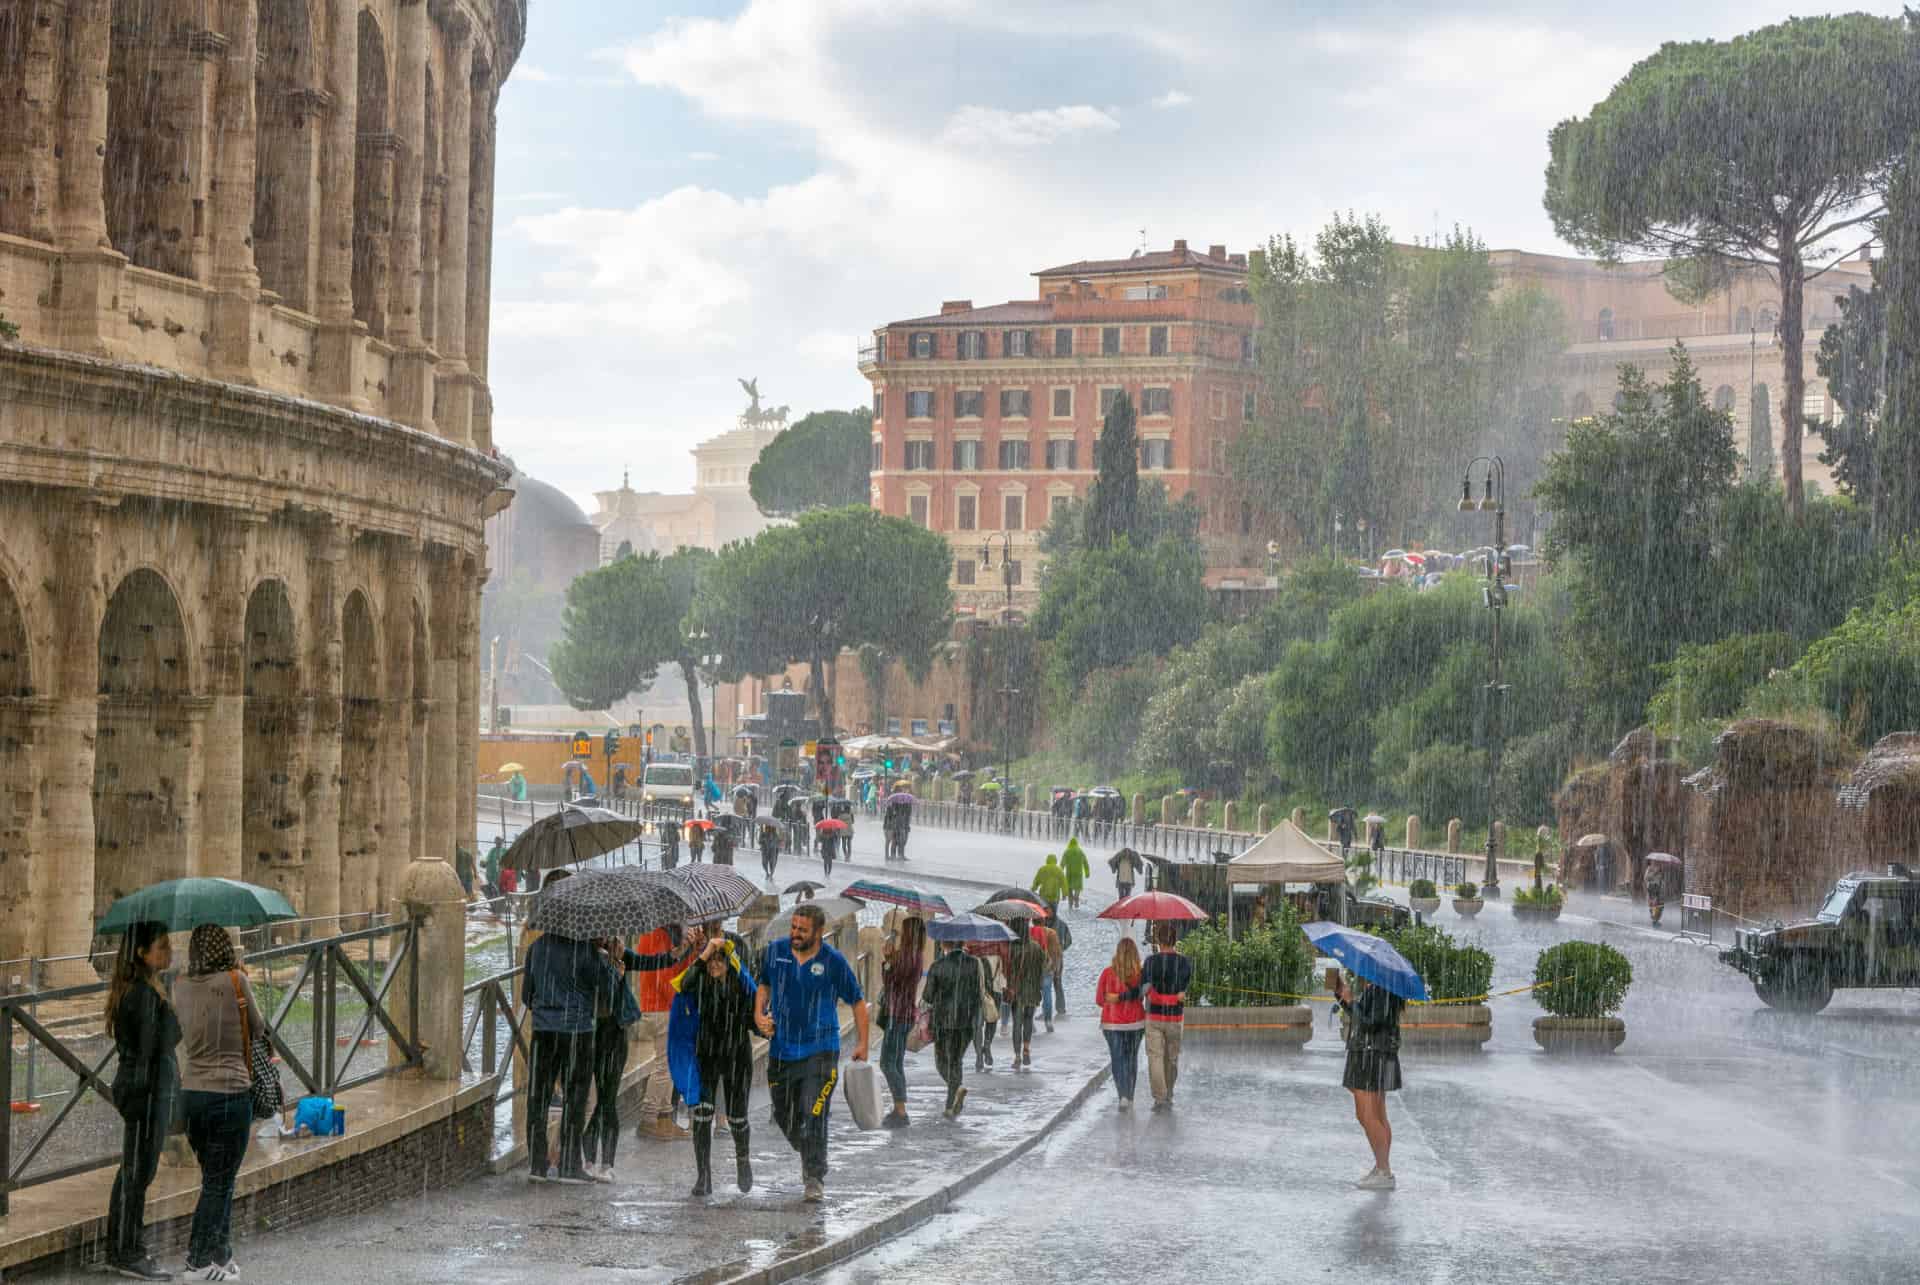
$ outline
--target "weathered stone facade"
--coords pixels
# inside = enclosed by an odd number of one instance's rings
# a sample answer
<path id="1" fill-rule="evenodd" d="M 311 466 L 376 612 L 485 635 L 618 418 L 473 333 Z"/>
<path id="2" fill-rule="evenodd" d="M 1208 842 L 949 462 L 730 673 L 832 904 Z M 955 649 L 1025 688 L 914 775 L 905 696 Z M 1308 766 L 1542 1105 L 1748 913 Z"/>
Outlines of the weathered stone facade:
<path id="1" fill-rule="evenodd" d="M 0 958 L 84 952 L 94 916 L 124 890 L 194 872 L 277 885 L 313 916 L 376 908 L 397 897 L 410 861 L 450 856 L 456 835 L 473 833 L 479 592 L 487 571 L 483 519 L 507 500 L 506 470 L 492 458 L 486 370 L 495 96 L 524 39 L 525 0 L 0 0 L 0 315 L 21 328 L 18 343 L 0 342 L 0 856 Z"/>

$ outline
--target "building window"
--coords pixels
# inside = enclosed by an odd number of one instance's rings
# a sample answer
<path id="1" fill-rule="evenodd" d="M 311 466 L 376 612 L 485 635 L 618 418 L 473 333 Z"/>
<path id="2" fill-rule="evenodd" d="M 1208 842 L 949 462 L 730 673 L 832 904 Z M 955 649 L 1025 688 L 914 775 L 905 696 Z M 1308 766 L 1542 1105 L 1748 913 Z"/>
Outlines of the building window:
<path id="1" fill-rule="evenodd" d="M 913 523 L 924 528 L 928 527 L 929 497 L 924 494 L 916 494 L 908 497 L 908 518 Z"/>
<path id="2" fill-rule="evenodd" d="M 1615 332 L 1613 311 L 1609 308 L 1602 308 L 1598 315 L 1597 332 L 1599 340 L 1608 341 L 1613 340 Z"/>
<path id="3" fill-rule="evenodd" d="M 910 350 L 912 358 L 929 359 L 936 355 L 935 337 L 933 332 L 913 332 L 910 337 Z"/>
<path id="4" fill-rule="evenodd" d="M 1213 471 L 1218 474 L 1224 474 L 1226 470 L 1226 444 L 1224 440 L 1216 438 L 1212 441 L 1211 450 L 1213 465 Z"/>
<path id="5" fill-rule="evenodd" d="M 1254 337 L 1250 334 L 1241 335 L 1240 343 L 1241 359 L 1243 363 L 1252 363 L 1255 358 Z"/>
<path id="6" fill-rule="evenodd" d="M 1046 445 L 1046 467 L 1050 470 L 1071 470 L 1077 468 L 1076 442 L 1070 438 L 1049 440 Z"/>
<path id="7" fill-rule="evenodd" d="M 1056 419 L 1071 419 L 1073 414 L 1073 390 L 1069 387 L 1052 389 L 1052 399 L 1051 416 Z"/>
<path id="8" fill-rule="evenodd" d="M 871 463 L 870 472 L 881 472 L 884 466 L 884 444 L 882 440 L 876 439 L 871 442 Z"/>
<path id="9" fill-rule="evenodd" d="M 1099 416 L 1103 421 L 1112 411 L 1113 405 L 1123 391 L 1120 387 L 1104 387 L 1099 390 Z"/>
<path id="10" fill-rule="evenodd" d="M 1149 356 L 1167 356 L 1169 351 L 1169 328 L 1165 325 L 1149 327 Z"/>
<path id="11" fill-rule="evenodd" d="M 1003 495 L 1003 520 L 1002 529 L 1006 531 L 1016 531 L 1024 529 L 1024 496 L 1017 494 Z"/>
<path id="12" fill-rule="evenodd" d="M 910 440 L 905 443 L 904 468 L 910 471 L 920 471 L 931 470 L 934 466 L 934 443 L 930 440 Z"/>
<path id="13" fill-rule="evenodd" d="M 1166 387 L 1149 387 L 1142 390 L 1142 403 L 1141 414 L 1149 416 L 1158 416 L 1170 415 L 1172 411 L 1171 389 Z"/>
<path id="14" fill-rule="evenodd" d="M 1057 357 L 1072 356 L 1074 347 L 1074 332 L 1072 328 L 1063 327 L 1054 329 L 1053 355 Z"/>
<path id="15" fill-rule="evenodd" d="M 1002 418 L 1027 418 L 1030 412 L 1031 396 L 1029 389 L 1003 389 L 1000 393 L 999 413 Z"/>
<path id="16" fill-rule="evenodd" d="M 963 531 L 971 531 L 977 529 L 977 495 L 963 494 L 957 497 L 956 512 L 956 529 Z"/>
<path id="17" fill-rule="evenodd" d="M 1172 468 L 1172 458 L 1171 443 L 1169 439 L 1147 439 L 1140 443 L 1141 467 L 1146 470 L 1163 470 Z"/>
<path id="18" fill-rule="evenodd" d="M 907 392 L 907 418 L 912 419 L 924 419 L 931 418 L 933 414 L 933 392 L 929 390 L 916 390 Z"/>
<path id="19" fill-rule="evenodd" d="M 873 417 L 875 421 L 880 421 L 883 416 L 883 408 L 884 402 L 882 390 L 876 389 L 873 395 Z"/>
<path id="20" fill-rule="evenodd" d="M 956 418 L 980 418 L 984 412 L 984 393 L 980 390 L 956 390 L 954 394 L 954 414 Z"/>
<path id="21" fill-rule="evenodd" d="M 1751 309 L 1743 305 L 1736 314 L 1734 326 L 1735 331 L 1753 329 L 1753 319 Z"/>
<path id="22" fill-rule="evenodd" d="M 969 586 L 976 584 L 976 564 L 974 560 L 968 559 L 960 559 L 955 562 L 955 581 L 958 585 Z"/>
<path id="23" fill-rule="evenodd" d="M 957 357 L 961 360 L 977 360 L 986 358 L 986 335 L 984 331 L 961 331 L 957 338 Z"/>
<path id="24" fill-rule="evenodd" d="M 953 468 L 957 471 L 973 471 L 981 468 L 981 443 L 976 439 L 956 439 L 953 444 Z"/>
<path id="25" fill-rule="evenodd" d="M 1757 326 L 1759 330 L 1771 333 L 1776 326 L 1777 318 L 1774 308 L 1763 306 L 1758 313 Z"/>
<path id="26" fill-rule="evenodd" d="M 886 734 L 890 736 L 896 736 L 900 735 L 901 729 L 901 720 L 896 716 L 886 718 Z"/>
<path id="27" fill-rule="evenodd" d="M 1243 394 L 1243 421 L 1247 423 L 1254 422 L 1256 414 L 1256 394 L 1252 391 L 1248 391 Z"/>
<path id="28" fill-rule="evenodd" d="M 1120 354 L 1121 348 L 1121 331 L 1118 326 L 1102 328 L 1102 356 L 1116 356 Z"/>
<path id="29" fill-rule="evenodd" d="M 1055 494 L 1049 498 L 1049 521 L 1059 521 L 1066 512 L 1073 497 L 1065 494 Z"/>
<path id="30" fill-rule="evenodd" d="M 1808 391 L 1803 397 L 1803 418 L 1807 420 L 1819 419 L 1824 417 L 1826 413 L 1826 395 L 1824 391 Z"/>
<path id="31" fill-rule="evenodd" d="M 1031 355 L 1032 345 L 1032 332 L 1024 330 L 1003 331 L 1003 352 L 1006 357 L 1026 357 Z"/>
<path id="32" fill-rule="evenodd" d="M 1253 508 L 1250 502 L 1242 502 L 1240 513 L 1240 527 L 1242 536 L 1252 535 L 1253 526 Z"/>
<path id="33" fill-rule="evenodd" d="M 1148 285 L 1127 287 L 1124 292 L 1124 299 L 1137 301 L 1160 300 L 1167 298 L 1168 292 L 1166 285 Z"/>
<path id="34" fill-rule="evenodd" d="M 1024 470 L 1030 468 L 1030 444 L 1024 439 L 1003 439 L 999 444 L 999 468 L 1003 470 Z"/>

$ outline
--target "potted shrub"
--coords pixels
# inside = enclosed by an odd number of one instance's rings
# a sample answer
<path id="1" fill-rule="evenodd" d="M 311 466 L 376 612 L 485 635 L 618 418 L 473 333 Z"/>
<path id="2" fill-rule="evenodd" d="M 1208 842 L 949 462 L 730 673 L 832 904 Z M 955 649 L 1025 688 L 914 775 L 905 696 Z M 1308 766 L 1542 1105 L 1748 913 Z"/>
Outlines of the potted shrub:
<path id="1" fill-rule="evenodd" d="M 1266 925 L 1250 929 L 1233 941 L 1214 923 L 1199 927 L 1183 938 L 1179 949 L 1193 961 L 1194 975 L 1188 993 L 1185 1026 L 1188 1034 L 1249 1039 L 1296 1049 L 1311 1040 L 1313 1011 L 1297 997 L 1309 993 L 1315 954 L 1291 905 L 1282 904 Z"/>
<path id="2" fill-rule="evenodd" d="M 1522 887 L 1513 897 L 1512 910 L 1516 919 L 1529 920 L 1553 920 L 1559 918 L 1564 902 L 1564 895 L 1556 885 L 1548 884 L 1538 887 L 1530 888 Z"/>
<path id="3" fill-rule="evenodd" d="M 1533 996 L 1548 1015 L 1535 1019 L 1533 1026 L 1535 1041 L 1550 1054 L 1608 1054 L 1625 1040 L 1625 1023 L 1614 1015 L 1623 1002 L 1632 979 L 1631 963 L 1620 951 L 1606 944 L 1578 940 L 1561 943 L 1541 951 L 1536 960 Z"/>
<path id="4" fill-rule="evenodd" d="M 1439 898 L 1436 886 L 1431 879 L 1420 878 L 1412 881 L 1409 886 L 1409 903 L 1412 909 L 1424 916 L 1429 916 L 1437 912 L 1439 905 Z"/>
<path id="5" fill-rule="evenodd" d="M 1453 936 L 1429 923 L 1382 930 L 1378 934 L 1401 953 L 1422 977 L 1433 1000 L 1470 1000 L 1475 1002 L 1410 1004 L 1400 1018 L 1404 1044 L 1476 1049 L 1491 1037 L 1491 1011 L 1483 1001 L 1492 979 L 1494 957 L 1476 945 L 1458 943 Z"/>
<path id="6" fill-rule="evenodd" d="M 1484 900 L 1480 897 L 1478 885 L 1470 881 L 1464 881 L 1456 886 L 1452 903 L 1455 913 L 1463 917 L 1470 918 L 1478 914 L 1484 905 Z"/>

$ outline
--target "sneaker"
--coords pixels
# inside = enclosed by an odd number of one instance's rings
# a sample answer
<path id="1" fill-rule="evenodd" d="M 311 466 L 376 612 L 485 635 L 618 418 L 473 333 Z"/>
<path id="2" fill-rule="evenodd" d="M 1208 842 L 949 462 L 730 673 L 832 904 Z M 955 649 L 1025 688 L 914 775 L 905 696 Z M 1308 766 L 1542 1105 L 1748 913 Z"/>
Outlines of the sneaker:
<path id="1" fill-rule="evenodd" d="M 910 1123 L 909 1117 L 905 1113 L 890 1112 L 883 1117 L 882 1128 L 897 1129 L 908 1127 Z"/>
<path id="2" fill-rule="evenodd" d="M 528 1182 L 535 1184 L 544 1184 L 552 1181 L 550 1174 L 546 1169 L 529 1171 Z"/>
<path id="3" fill-rule="evenodd" d="M 588 1166 L 587 1171 L 589 1178 L 598 1183 L 611 1184 L 614 1180 L 613 1166 L 609 1163 L 596 1166 Z"/>
<path id="4" fill-rule="evenodd" d="M 951 1110 L 949 1114 L 951 1118 L 957 1118 L 963 1110 L 968 1092 L 967 1088 L 962 1085 L 956 1092 Z"/>
<path id="5" fill-rule="evenodd" d="M 821 1179 L 809 1178 L 804 1182 L 803 1202 L 816 1204 L 824 1201 L 824 1184 Z"/>
<path id="6" fill-rule="evenodd" d="M 137 1280 L 166 1282 L 173 1279 L 172 1274 L 164 1270 L 151 1257 L 140 1260 L 112 1263 L 112 1270 L 121 1276 Z"/>
<path id="7" fill-rule="evenodd" d="M 1132 1107 L 1132 1103 L 1131 1099 L 1125 1098 L 1119 1098 L 1117 1105 L 1117 1109 L 1124 1112 L 1130 1111 Z"/>
<path id="8" fill-rule="evenodd" d="M 215 1263 L 200 1267 L 188 1267 L 184 1273 L 184 1279 L 196 1281 L 236 1282 L 240 1279 L 236 1270 L 230 1268 L 227 1264 Z"/>
<path id="9" fill-rule="evenodd" d="M 561 1172 L 552 1178 L 553 1182 L 563 1185 L 587 1185 L 595 1180 L 585 1171 L 577 1171 L 575 1172 Z"/>
<path id="10" fill-rule="evenodd" d="M 1355 1183 L 1357 1189 L 1365 1191 L 1394 1191 L 1397 1185 L 1395 1177 L 1392 1173 L 1376 1168 L 1363 1178 Z"/>
<path id="11" fill-rule="evenodd" d="M 691 1137 L 690 1130 L 680 1127 L 669 1115 L 660 1115 L 652 1121 L 639 1126 L 638 1135 L 643 1138 L 664 1141 L 675 1141 Z"/>

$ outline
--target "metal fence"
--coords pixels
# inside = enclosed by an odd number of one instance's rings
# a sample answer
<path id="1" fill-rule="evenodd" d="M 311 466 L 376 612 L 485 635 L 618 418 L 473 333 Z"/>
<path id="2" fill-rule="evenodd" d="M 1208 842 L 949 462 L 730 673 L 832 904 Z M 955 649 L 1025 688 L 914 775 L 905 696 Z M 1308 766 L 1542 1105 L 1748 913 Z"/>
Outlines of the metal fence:
<path id="1" fill-rule="evenodd" d="M 402 1015 L 418 1013 L 418 967 L 415 925 L 403 919 L 330 936 L 249 951 L 250 969 L 271 970 L 280 963 L 293 969 L 284 987 L 260 977 L 254 993 L 272 1011 L 262 1034 L 270 1041 L 282 1067 L 306 1094 L 330 1096 L 422 1064 L 418 1040 L 388 1008 L 394 987 L 403 986 L 408 1000 Z M 101 1031 L 58 1033 L 40 1017 L 45 1008 L 83 1013 L 103 1002 L 110 983 L 102 981 L 0 996 L 0 1080 L 20 1102 L 15 1036 L 25 1034 L 28 1049 L 45 1055 L 74 1076 L 71 1087 L 42 1095 L 68 1099 L 51 1120 L 43 1120 L 30 1097 L 24 1111 L 9 1112 L 6 1129 L 0 1129 L 0 1215 L 7 1213 L 10 1192 L 119 1163 L 120 1119 L 111 1106 L 109 1069 L 117 1052 Z M 369 1037 L 376 1025 L 390 1043 L 390 1053 L 376 1065 L 355 1067 L 361 1051 L 381 1043 Z M 357 964 L 349 951 L 364 942 L 366 958 Z"/>

